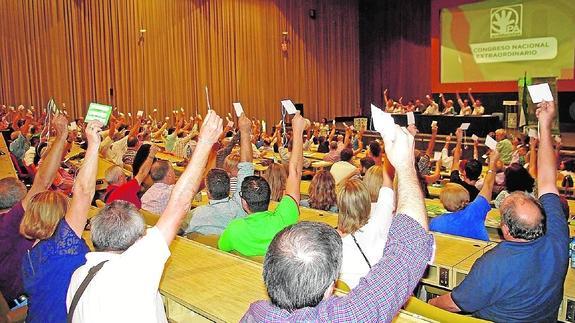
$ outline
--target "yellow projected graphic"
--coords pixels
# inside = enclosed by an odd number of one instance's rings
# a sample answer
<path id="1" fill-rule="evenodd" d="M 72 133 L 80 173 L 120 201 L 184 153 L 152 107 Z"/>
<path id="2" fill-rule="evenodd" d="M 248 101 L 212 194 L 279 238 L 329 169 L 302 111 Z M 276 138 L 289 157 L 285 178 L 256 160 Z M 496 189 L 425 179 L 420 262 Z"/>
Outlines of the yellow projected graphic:
<path id="1" fill-rule="evenodd" d="M 559 79 L 573 79 L 575 36 L 575 0 L 553 0 L 499 1 L 491 0 L 452 8 L 443 9 L 441 13 L 441 83 L 449 83 L 516 80 L 526 72 L 534 76 L 553 76 Z"/>

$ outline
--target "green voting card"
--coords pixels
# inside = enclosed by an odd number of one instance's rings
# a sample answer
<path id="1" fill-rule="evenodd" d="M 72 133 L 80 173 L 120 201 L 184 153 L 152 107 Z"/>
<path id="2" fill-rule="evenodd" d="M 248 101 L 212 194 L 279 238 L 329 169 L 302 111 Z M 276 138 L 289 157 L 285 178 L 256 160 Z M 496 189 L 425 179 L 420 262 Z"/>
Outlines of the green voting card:
<path id="1" fill-rule="evenodd" d="M 110 116 L 112 112 L 112 106 L 100 104 L 98 103 L 90 103 L 88 111 L 85 120 L 86 122 L 94 120 L 100 121 L 104 126 L 108 123 Z"/>

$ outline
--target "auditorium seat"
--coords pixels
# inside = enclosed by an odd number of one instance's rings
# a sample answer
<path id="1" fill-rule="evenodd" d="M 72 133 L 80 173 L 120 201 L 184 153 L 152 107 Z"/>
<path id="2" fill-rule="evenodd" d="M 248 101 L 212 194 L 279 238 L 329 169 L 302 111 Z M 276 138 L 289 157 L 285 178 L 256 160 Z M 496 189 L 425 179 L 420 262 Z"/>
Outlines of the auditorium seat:
<path id="1" fill-rule="evenodd" d="M 404 306 L 404 309 L 409 312 L 415 314 L 440 322 L 451 322 L 470 323 L 489 322 L 484 320 L 472 317 L 450 312 L 439 308 L 429 304 L 415 297 L 410 297 L 408 301 Z"/>

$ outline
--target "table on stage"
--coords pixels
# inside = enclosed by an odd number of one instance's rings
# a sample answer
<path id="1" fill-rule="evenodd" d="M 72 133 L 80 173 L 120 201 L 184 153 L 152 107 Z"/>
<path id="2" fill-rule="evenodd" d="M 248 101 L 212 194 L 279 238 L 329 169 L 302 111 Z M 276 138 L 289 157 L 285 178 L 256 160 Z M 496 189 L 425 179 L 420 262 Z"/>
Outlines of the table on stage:
<path id="1" fill-rule="evenodd" d="M 499 117 L 490 115 L 478 116 L 456 116 L 428 115 L 416 114 L 415 119 L 416 125 L 419 131 L 423 133 L 431 133 L 431 125 L 432 121 L 437 121 L 438 128 L 438 134 L 447 135 L 451 133 L 455 133 L 456 129 L 461 126 L 462 123 L 470 123 L 470 127 L 466 132 L 470 137 L 473 133 L 479 137 L 485 137 L 491 132 L 503 127 Z M 396 124 L 403 126 L 407 126 L 407 114 L 392 114 Z"/>
<path id="2" fill-rule="evenodd" d="M 5 141 L 3 136 L 0 136 L 0 178 L 11 177 L 18 177 L 13 164 L 10 157 L 10 152 Z"/>

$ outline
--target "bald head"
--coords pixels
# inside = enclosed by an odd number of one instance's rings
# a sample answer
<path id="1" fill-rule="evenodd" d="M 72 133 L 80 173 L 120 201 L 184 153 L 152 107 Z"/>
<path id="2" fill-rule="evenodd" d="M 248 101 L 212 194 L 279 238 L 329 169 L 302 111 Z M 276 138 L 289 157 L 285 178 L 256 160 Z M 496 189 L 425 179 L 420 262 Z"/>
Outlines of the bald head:
<path id="1" fill-rule="evenodd" d="M 505 240 L 511 240 L 516 239 L 529 241 L 534 240 L 544 235 L 545 231 L 545 217 L 543 209 L 539 201 L 525 192 L 517 191 L 512 193 L 504 199 L 500 206 L 501 218 L 501 223 L 502 227 L 507 227 L 507 229 L 503 228 Z M 507 230 L 509 237 L 505 236 Z"/>

